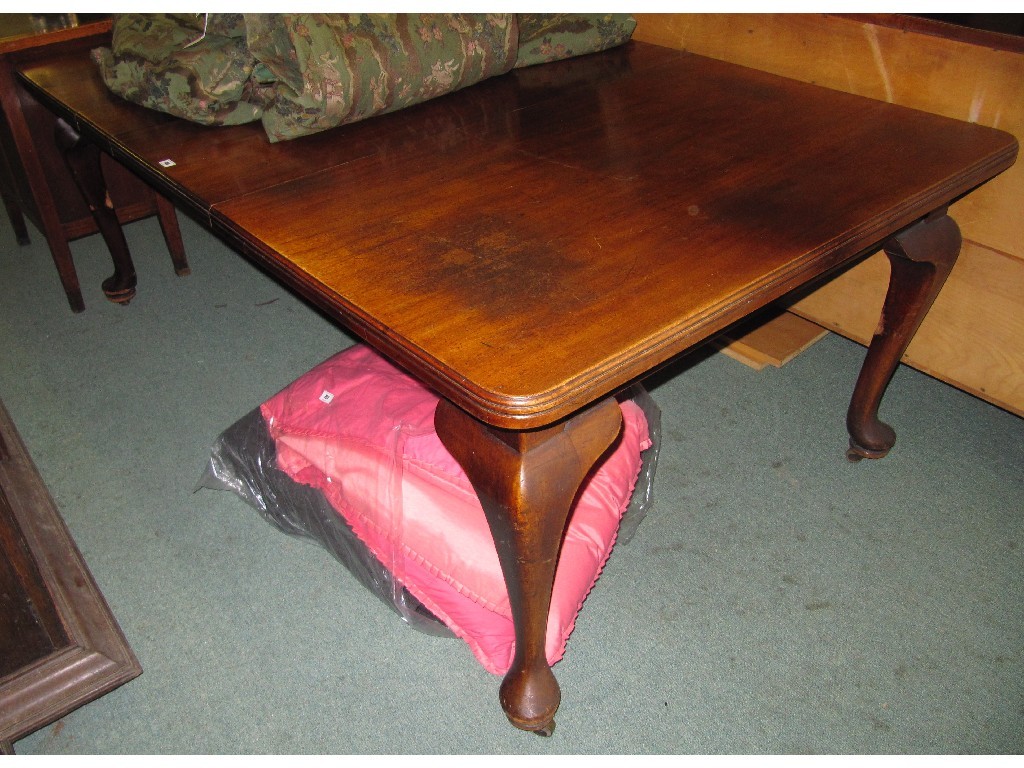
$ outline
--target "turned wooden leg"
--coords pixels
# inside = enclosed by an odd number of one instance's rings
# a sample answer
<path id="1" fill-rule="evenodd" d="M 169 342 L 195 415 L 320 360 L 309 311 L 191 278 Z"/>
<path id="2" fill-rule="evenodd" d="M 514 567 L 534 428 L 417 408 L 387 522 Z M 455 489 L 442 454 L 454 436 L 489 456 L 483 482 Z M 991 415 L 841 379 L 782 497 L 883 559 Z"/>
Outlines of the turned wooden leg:
<path id="1" fill-rule="evenodd" d="M 122 228 L 109 201 L 100 161 L 100 150 L 95 144 L 83 140 L 77 132 L 63 120 L 58 120 L 55 126 L 55 138 L 73 178 L 88 206 L 113 259 L 115 273 L 102 283 L 102 288 L 109 301 L 126 305 L 135 295 L 136 273 Z"/>
<path id="2" fill-rule="evenodd" d="M 52 259 L 56 267 L 61 284 L 65 292 L 69 305 L 73 312 L 79 313 L 85 310 L 85 304 L 69 244 L 62 235 L 52 236 L 47 234 L 46 239 L 50 249 Z"/>
<path id="3" fill-rule="evenodd" d="M 21 208 L 17 202 L 6 194 L 0 193 L 10 222 L 14 231 L 18 245 L 27 245 L 31 243 L 28 231 L 22 212 Z"/>
<path id="4" fill-rule="evenodd" d="M 891 275 L 879 325 L 870 345 L 852 397 L 847 416 L 847 426 L 850 436 L 850 447 L 847 454 L 850 460 L 884 457 L 895 443 L 895 430 L 878 419 L 878 408 L 889 382 L 909 344 L 954 265 L 961 247 L 961 236 L 956 224 L 942 209 L 904 230 L 885 243 L 883 247 L 891 266 Z"/>
<path id="5" fill-rule="evenodd" d="M 521 729 L 549 733 L 560 701 L 560 689 L 546 659 L 545 640 L 555 570 L 566 521 L 574 498 L 586 474 L 617 437 L 621 426 L 621 410 L 612 397 L 555 426 L 524 432 L 492 428 L 442 399 L 435 414 L 436 431 L 443 443 L 465 470 L 479 497 L 489 523 L 509 593 L 516 638 L 515 656 L 499 690 L 499 701 L 512 724 Z"/>
<path id="6" fill-rule="evenodd" d="M 175 209 L 171 202 L 157 192 L 153 193 L 158 219 L 166 244 L 171 257 L 175 272 L 178 276 L 186 276 L 190 274 L 190 268 L 187 259 Z"/>
<path id="7" fill-rule="evenodd" d="M 78 313 L 85 310 L 84 301 L 69 245 L 62 235 L 47 235 L 44 227 L 44 233 L 61 283 L 72 311 Z M 21 208 L 17 202 L 3 194 L 3 200 L 19 245 L 30 245 L 30 238 Z"/>

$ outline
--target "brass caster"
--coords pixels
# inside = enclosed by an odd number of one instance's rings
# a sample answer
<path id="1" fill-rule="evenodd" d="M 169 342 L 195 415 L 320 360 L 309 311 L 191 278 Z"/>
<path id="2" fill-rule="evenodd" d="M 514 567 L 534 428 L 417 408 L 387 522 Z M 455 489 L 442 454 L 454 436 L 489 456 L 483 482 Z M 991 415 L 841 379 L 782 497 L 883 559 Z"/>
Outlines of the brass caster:
<path id="1" fill-rule="evenodd" d="M 847 459 L 852 463 L 856 463 L 864 459 L 868 459 L 875 460 L 883 458 L 889 453 L 890 448 L 876 449 L 866 448 L 857 444 L 852 439 L 846 454 Z"/>
<path id="2" fill-rule="evenodd" d="M 105 297 L 112 303 L 124 306 L 127 306 L 136 295 L 136 290 L 133 288 L 121 291 L 110 291 L 104 290 Z"/>
<path id="3" fill-rule="evenodd" d="M 533 732 L 539 736 L 544 737 L 552 737 L 555 727 L 555 723 L 553 720 L 548 724 L 541 728 L 535 729 Z"/>
<path id="4" fill-rule="evenodd" d="M 117 304 L 126 305 L 136 296 L 136 282 L 134 278 L 126 285 L 121 285 L 115 275 L 105 279 L 101 285 L 102 290 L 108 301 Z"/>

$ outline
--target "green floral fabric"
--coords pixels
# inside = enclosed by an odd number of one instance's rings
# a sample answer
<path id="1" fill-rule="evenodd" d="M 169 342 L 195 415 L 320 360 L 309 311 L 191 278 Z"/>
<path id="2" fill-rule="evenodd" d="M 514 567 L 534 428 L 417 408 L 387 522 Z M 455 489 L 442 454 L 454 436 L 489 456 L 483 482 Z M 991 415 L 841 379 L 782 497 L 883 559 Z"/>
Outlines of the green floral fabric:
<path id="1" fill-rule="evenodd" d="M 250 82 L 255 62 L 248 50 L 245 24 L 243 14 L 210 14 L 204 25 L 203 14 L 124 14 L 114 23 L 111 48 L 92 51 L 107 85 L 115 94 L 141 105 L 206 124 L 237 124 L 259 119 L 263 111 L 261 99 L 252 97 Z"/>
<path id="2" fill-rule="evenodd" d="M 272 141 L 324 129 L 409 106 L 508 71 L 515 63 L 516 39 L 514 18 L 500 14 L 431 14 L 427 15 L 325 14 L 261 15 L 250 24 L 250 50 L 276 77 L 272 107 L 264 112 L 263 123 Z"/>
<path id="3" fill-rule="evenodd" d="M 447 93 L 519 67 L 604 49 L 628 41 L 636 22 L 624 15 L 402 14 L 120 14 L 114 19 L 112 45 L 92 52 L 109 89 L 127 100 L 204 124 L 227 125 L 261 120 L 271 142 L 289 139 L 398 109 Z"/>
<path id="4" fill-rule="evenodd" d="M 601 51 L 623 44 L 629 40 L 637 24 L 631 16 L 623 14 L 563 14 L 518 14 L 519 39 L 516 67 L 521 67 L 550 62 L 588 53 Z"/>

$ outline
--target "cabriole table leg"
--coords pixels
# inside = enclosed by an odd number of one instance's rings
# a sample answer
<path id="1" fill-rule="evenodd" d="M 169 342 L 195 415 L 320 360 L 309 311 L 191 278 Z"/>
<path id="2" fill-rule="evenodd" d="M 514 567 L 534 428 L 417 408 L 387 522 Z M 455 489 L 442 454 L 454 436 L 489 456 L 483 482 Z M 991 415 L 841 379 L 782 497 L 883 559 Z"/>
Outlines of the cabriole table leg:
<path id="1" fill-rule="evenodd" d="M 878 418 L 878 408 L 889 382 L 909 344 L 953 267 L 959 254 L 961 241 L 959 229 L 943 208 L 895 235 L 882 246 L 891 264 L 891 276 L 878 327 L 871 342 L 852 397 L 847 416 L 850 445 L 847 455 L 851 461 L 884 457 L 895 443 L 895 430 Z"/>
<path id="2" fill-rule="evenodd" d="M 435 427 L 442 442 L 463 467 L 478 494 L 492 533 L 508 589 L 517 643 L 512 664 L 500 687 L 499 700 L 513 726 L 549 735 L 560 700 L 560 689 L 546 659 L 545 638 L 555 569 L 564 528 L 574 497 L 586 474 L 617 437 L 621 426 L 621 412 L 615 398 L 609 398 L 557 425 L 527 432 L 499 429 L 482 423 L 443 399 L 435 413 Z"/>

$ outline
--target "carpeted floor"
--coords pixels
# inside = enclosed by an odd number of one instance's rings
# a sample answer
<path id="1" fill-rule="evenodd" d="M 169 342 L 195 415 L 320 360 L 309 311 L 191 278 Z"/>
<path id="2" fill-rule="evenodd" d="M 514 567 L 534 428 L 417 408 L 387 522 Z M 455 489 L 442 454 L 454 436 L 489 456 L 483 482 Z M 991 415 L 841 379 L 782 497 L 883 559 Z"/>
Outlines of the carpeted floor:
<path id="1" fill-rule="evenodd" d="M 664 439 L 656 483 L 656 506 L 629 544 L 618 546 L 581 614 L 564 660 L 554 667 L 564 692 L 555 735 L 547 740 L 510 728 L 496 701 L 498 680 L 481 669 L 462 642 L 416 633 L 355 582 L 324 549 L 278 533 L 230 493 L 194 489 L 212 441 L 228 424 L 353 339 L 252 267 L 195 223 L 181 220 L 193 275 L 176 279 L 155 221 L 133 224 L 127 232 L 139 269 L 139 295 L 127 308 L 108 304 L 98 290 L 110 263 L 98 236 L 73 244 L 88 310 L 70 313 L 42 236 L 19 248 L 6 221 L 0 231 L 0 392 L 88 564 L 145 670 L 140 678 L 14 744 L 20 754 L 237 753 L 1019 753 L 1024 745 L 1024 421 L 904 366 L 894 379 L 881 414 L 898 429 L 898 445 L 884 461 L 847 463 L 844 413 L 864 349 L 832 335 L 782 369 L 755 372 L 717 354 L 676 366 L 648 384 L 663 413 Z"/>

